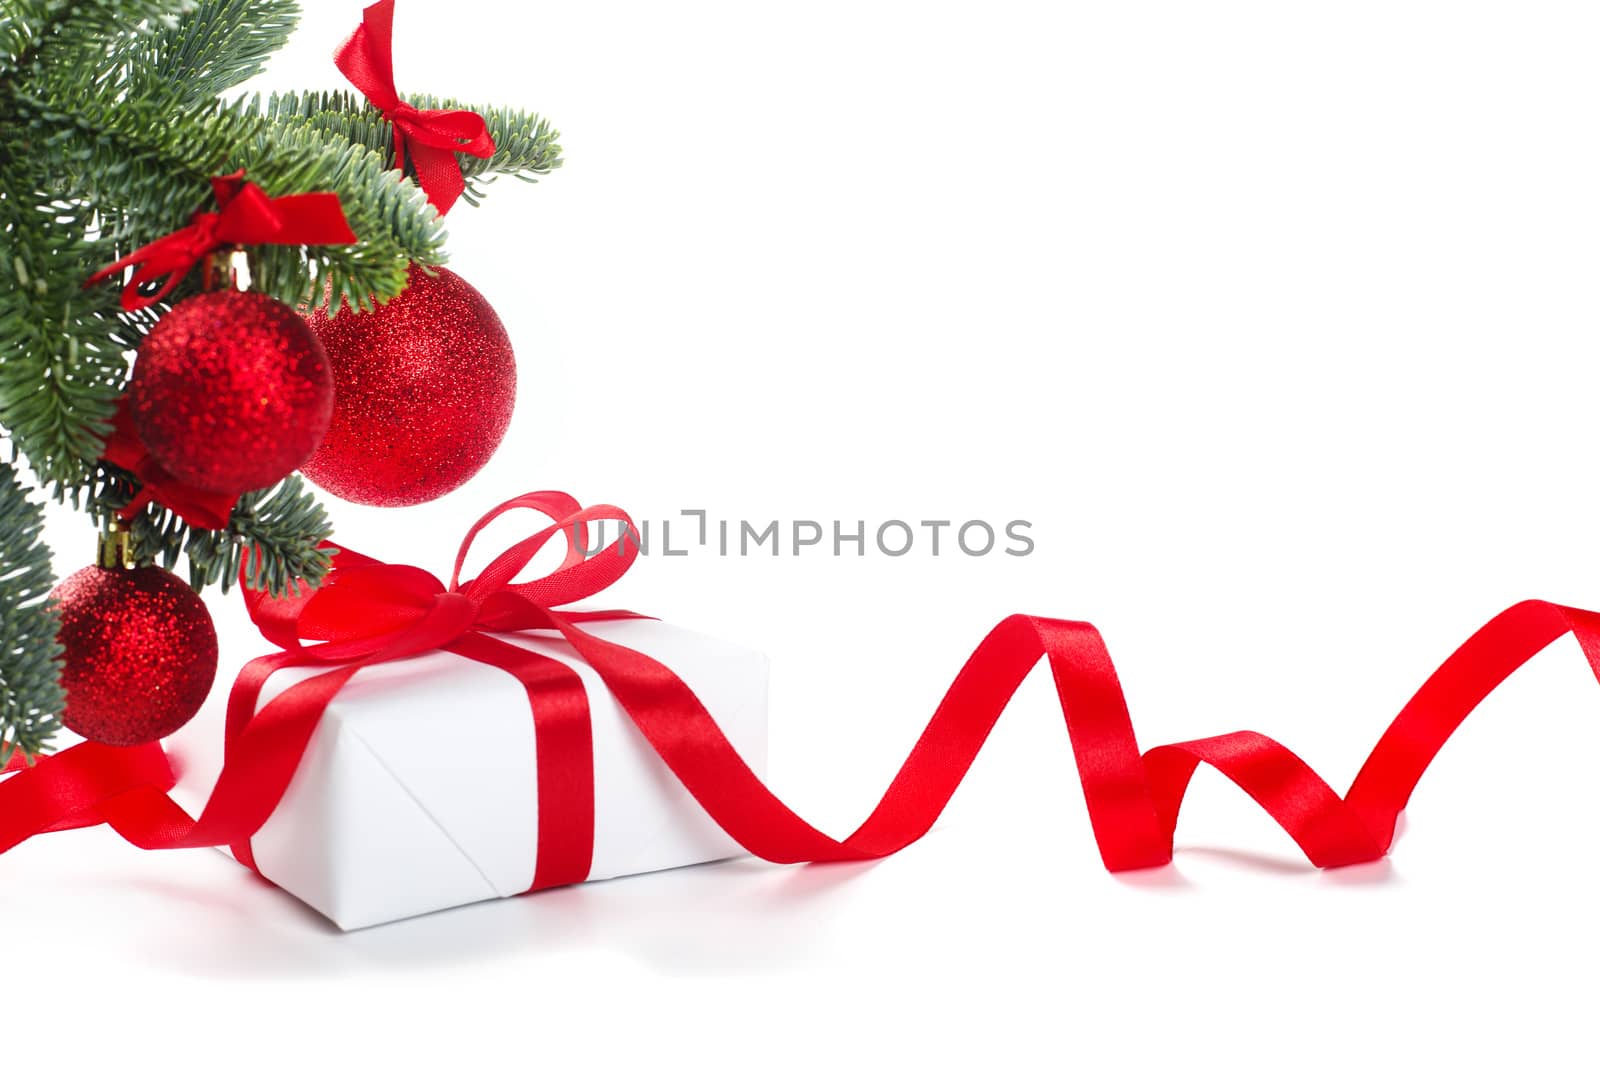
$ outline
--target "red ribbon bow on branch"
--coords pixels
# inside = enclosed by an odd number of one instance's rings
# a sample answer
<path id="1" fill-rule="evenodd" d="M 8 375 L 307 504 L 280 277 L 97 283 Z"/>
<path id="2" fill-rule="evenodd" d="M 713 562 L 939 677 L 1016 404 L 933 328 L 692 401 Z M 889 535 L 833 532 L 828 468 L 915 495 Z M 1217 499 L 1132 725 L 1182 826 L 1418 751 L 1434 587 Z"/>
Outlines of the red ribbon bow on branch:
<path id="1" fill-rule="evenodd" d="M 102 459 L 133 474 L 141 484 L 141 489 L 127 505 L 116 513 L 121 520 L 130 521 L 151 501 L 158 503 L 194 527 L 215 530 L 226 526 L 240 495 L 209 492 L 183 483 L 172 475 L 150 454 L 133 427 L 129 399 L 125 394 L 112 421 L 112 432 L 106 441 Z"/>
<path id="2" fill-rule="evenodd" d="M 489 158 L 496 149 L 482 116 L 467 110 L 419 109 L 402 100 L 395 86 L 393 70 L 392 35 L 394 0 L 380 0 L 364 9 L 362 23 L 333 55 L 338 69 L 392 125 L 396 167 L 404 171 L 408 157 L 415 168 L 417 182 L 441 216 L 450 209 L 466 187 L 457 154 L 463 152 L 479 158 Z"/>
<path id="3" fill-rule="evenodd" d="M 347 223 L 337 193 L 326 192 L 269 197 L 261 188 L 245 180 L 243 169 L 231 175 L 210 179 L 218 211 L 197 211 L 187 226 L 142 247 L 93 274 L 85 283 L 85 288 L 103 281 L 131 266 L 137 267 L 122 291 L 121 305 L 126 312 L 147 308 L 167 296 L 199 261 L 214 251 L 234 245 L 261 244 L 315 245 L 356 243 L 357 237 Z M 143 292 L 145 285 L 165 276 L 165 282 L 152 293 Z"/>
<path id="4" fill-rule="evenodd" d="M 572 668 L 491 635 L 521 629 L 554 629 L 596 673 L 664 763 L 725 832 L 756 855 L 775 862 L 881 859 L 919 839 L 933 826 L 1017 688 L 1042 659 L 1050 665 L 1103 863 L 1114 871 L 1165 864 L 1189 780 L 1201 762 L 1220 770 L 1274 817 L 1318 867 L 1334 867 L 1379 859 L 1392 844 L 1396 819 L 1429 764 L 1468 714 L 1505 679 L 1557 638 L 1571 632 L 1595 674 L 1600 675 L 1600 614 L 1538 601 L 1523 601 L 1490 620 L 1437 669 L 1385 731 L 1344 798 L 1287 748 L 1250 730 L 1139 751 L 1115 669 L 1099 633 L 1087 623 L 1017 615 L 1000 622 L 971 654 L 875 810 L 850 837 L 834 840 L 795 814 L 755 776 L 687 685 L 660 662 L 584 631 L 583 622 L 638 617 L 629 613 L 556 610 L 615 581 L 635 559 L 637 539 L 626 537 L 592 557 L 584 553 L 584 524 L 610 518 L 633 530 L 626 513 L 607 507 L 584 508 L 562 493 L 531 493 L 495 508 L 469 530 L 448 586 L 419 568 L 386 564 L 342 549 L 329 582 L 313 594 L 287 599 L 250 595 L 250 612 L 265 635 L 284 650 L 247 664 L 229 696 L 225 766 L 201 816 L 192 820 L 165 795 L 175 778 L 159 744 L 120 749 L 84 742 L 0 783 L 0 852 L 38 833 L 106 822 L 133 844 L 149 849 L 232 845 L 236 856 L 253 867 L 249 839 L 271 816 L 294 774 L 325 708 L 345 684 L 365 666 L 438 649 L 507 670 L 524 684 L 535 723 L 538 848 L 532 889 L 582 880 L 588 875 L 593 833 L 594 787 L 587 700 Z M 473 539 L 496 517 L 514 508 L 543 512 L 558 523 L 502 552 L 476 579 L 461 581 L 461 569 Z M 558 531 L 569 538 L 568 555 L 552 575 L 522 584 L 512 579 Z M 327 667 L 255 710 L 263 685 L 280 668 Z"/>

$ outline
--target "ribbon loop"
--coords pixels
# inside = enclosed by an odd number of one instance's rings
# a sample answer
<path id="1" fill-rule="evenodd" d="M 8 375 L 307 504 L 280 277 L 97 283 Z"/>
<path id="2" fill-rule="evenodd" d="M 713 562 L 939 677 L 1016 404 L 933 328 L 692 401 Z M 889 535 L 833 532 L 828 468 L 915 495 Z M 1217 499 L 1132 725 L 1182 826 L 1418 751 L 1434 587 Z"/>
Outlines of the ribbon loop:
<path id="1" fill-rule="evenodd" d="M 449 583 L 451 589 L 461 588 L 463 584 L 461 576 L 471 549 L 484 529 L 498 518 L 515 510 L 529 510 L 543 515 L 559 524 L 565 517 L 583 510 L 576 499 L 567 494 L 556 491 L 539 491 L 520 495 L 493 508 L 478 519 L 469 529 L 463 539 L 455 559 Z M 525 560 L 507 575 L 503 585 L 516 575 L 532 557 L 531 551 Z M 524 542 L 502 553 L 502 557 L 519 550 Z M 570 551 L 563 567 L 575 562 Z"/>
<path id="2" fill-rule="evenodd" d="M 459 589 L 481 603 L 502 590 L 509 590 L 531 603 L 546 607 L 561 606 L 592 595 L 610 586 L 623 575 L 638 557 L 639 533 L 626 512 L 606 504 L 582 509 L 574 499 L 563 493 L 539 492 L 522 495 L 495 507 L 471 527 L 460 548 L 451 575 L 450 588 Z M 498 555 L 477 577 L 463 582 L 461 576 L 469 551 L 482 530 L 498 517 L 517 509 L 531 510 L 555 520 L 555 524 L 517 543 Z M 554 572 L 542 578 L 517 584 L 512 581 L 558 532 L 567 539 L 567 554 Z M 615 520 L 619 525 L 619 540 L 613 545 L 592 553 L 587 550 L 590 523 Z"/>
<path id="3" fill-rule="evenodd" d="M 422 568 L 385 563 L 338 548 L 330 574 L 319 590 L 299 590 L 293 597 L 272 597 L 261 591 L 245 590 L 247 607 L 261 631 L 284 649 L 304 651 L 324 662 L 349 662 L 373 657 L 394 658 L 447 647 L 469 629 L 493 633 L 555 626 L 549 610 L 601 592 L 615 582 L 638 557 L 638 535 L 627 513 L 610 506 L 582 507 L 566 493 L 536 492 L 514 498 L 489 511 L 469 529 L 460 547 L 448 586 Z M 477 577 L 463 581 L 461 574 L 474 541 L 494 519 L 516 510 L 532 510 L 555 522 L 501 552 Z M 552 574 L 519 584 L 513 580 L 557 533 L 567 537 L 568 552 Z M 588 522 L 617 521 L 625 532 L 617 544 L 592 555 L 585 553 Z"/>
<path id="4" fill-rule="evenodd" d="M 468 110 L 442 109 L 419 109 L 401 99 L 394 81 L 392 47 L 394 0 L 380 0 L 364 9 L 362 23 L 336 51 L 333 60 L 340 71 L 392 125 L 396 169 L 405 170 L 408 158 L 415 169 L 417 182 L 440 215 L 447 213 L 466 188 L 457 153 L 465 153 L 478 158 L 490 158 L 496 147 L 482 116 Z"/>

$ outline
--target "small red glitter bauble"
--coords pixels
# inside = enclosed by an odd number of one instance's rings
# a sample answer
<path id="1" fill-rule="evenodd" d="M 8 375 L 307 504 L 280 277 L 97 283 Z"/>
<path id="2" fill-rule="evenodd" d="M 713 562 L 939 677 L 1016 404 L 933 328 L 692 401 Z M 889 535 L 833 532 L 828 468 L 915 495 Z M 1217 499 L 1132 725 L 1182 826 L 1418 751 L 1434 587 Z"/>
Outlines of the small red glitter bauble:
<path id="1" fill-rule="evenodd" d="M 327 428 L 332 411 L 333 387 L 328 361 L 317 338 L 291 307 L 264 294 L 220 289 L 184 300 L 163 317 L 141 343 L 130 386 L 133 424 L 141 440 L 160 463 L 181 482 L 216 493 L 234 493 L 271 486 L 297 468 L 312 454 Z"/>
<path id="2" fill-rule="evenodd" d="M 313 457 L 302 466 L 305 475 L 328 492 L 360 504 L 403 507 L 435 499 L 460 486 L 485 465 L 503 438 L 515 406 L 516 362 L 507 333 L 487 299 L 457 275 L 439 267 L 433 277 L 413 263 L 405 291 L 387 304 L 362 313 L 343 303 L 331 318 L 323 308 L 309 311 L 306 318 L 324 346 L 333 369 L 336 402 L 331 425 Z"/>
<path id="3" fill-rule="evenodd" d="M 90 565 L 67 578 L 51 593 L 60 617 L 59 639 L 64 651 L 61 678 L 66 698 L 62 721 L 67 728 L 92 741 L 115 746 L 139 745 L 163 738 L 189 721 L 204 702 L 217 671 L 218 645 L 211 617 L 200 597 L 185 582 L 162 568 L 116 569 Z"/>

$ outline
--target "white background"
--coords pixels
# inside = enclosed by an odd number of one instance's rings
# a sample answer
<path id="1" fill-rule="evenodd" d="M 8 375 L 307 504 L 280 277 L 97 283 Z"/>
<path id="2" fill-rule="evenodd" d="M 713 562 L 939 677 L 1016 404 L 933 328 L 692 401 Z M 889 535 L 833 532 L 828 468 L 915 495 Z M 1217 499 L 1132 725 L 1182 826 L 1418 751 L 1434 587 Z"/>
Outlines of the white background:
<path id="1" fill-rule="evenodd" d="M 778 792 L 833 832 L 849 832 L 882 790 L 958 665 L 990 624 L 1014 610 L 1092 620 L 1108 635 L 1145 745 L 1250 727 L 1281 739 L 1342 789 L 1412 688 L 1477 624 L 1526 595 L 1600 607 L 1595 481 L 1600 204 L 1595 9 L 1580 3 L 677 3 L 495 4 L 401 2 L 396 50 L 399 88 L 537 108 L 561 127 L 569 164 L 540 185 L 499 184 L 485 207 L 452 213 L 452 264 L 497 305 L 519 349 L 519 414 L 505 445 L 479 479 L 443 502 L 393 514 L 332 502 L 341 540 L 374 554 L 443 568 L 469 519 L 515 491 L 553 486 L 654 519 L 696 506 L 733 519 L 1030 519 L 1039 548 L 1028 558 L 649 558 L 608 600 L 763 647 L 774 659 L 772 777 Z M 1466 1060 L 1570 1063 L 1591 1056 L 1596 950 L 1593 755 L 1600 742 L 1600 693 L 1568 639 L 1496 694 L 1454 739 L 1417 794 L 1392 861 L 1319 874 L 1244 796 L 1203 770 L 1193 787 L 1171 869 L 1115 878 L 1100 868 L 1048 680 L 1031 679 L 935 833 L 904 854 L 871 866 L 784 870 L 746 861 L 552 892 L 345 935 L 215 853 L 140 854 L 101 829 L 37 840 L 0 860 L 9 1053 L 269 1060 L 349 1051 L 383 1062 L 636 1062 L 1068 1059 L 1078 1063 L 1406 1061 L 1425 1052 Z M 328 53 L 360 18 L 357 2 L 317 3 L 261 87 L 338 86 Z M 52 527 L 62 571 L 89 560 L 91 534 L 64 512 Z"/>

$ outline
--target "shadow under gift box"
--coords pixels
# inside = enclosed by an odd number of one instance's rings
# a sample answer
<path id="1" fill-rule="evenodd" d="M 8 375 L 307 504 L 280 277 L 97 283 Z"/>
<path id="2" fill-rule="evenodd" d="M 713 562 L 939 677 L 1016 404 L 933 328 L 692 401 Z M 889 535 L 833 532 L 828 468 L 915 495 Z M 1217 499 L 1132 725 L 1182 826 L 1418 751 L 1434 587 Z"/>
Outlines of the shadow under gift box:
<path id="1" fill-rule="evenodd" d="M 280 805 L 251 842 L 260 872 L 347 931 L 527 890 L 533 880 L 538 834 L 535 737 L 528 695 L 516 678 L 503 671 L 442 651 L 365 668 L 331 702 Z M 595 797 L 595 838 L 590 880 L 661 870 L 746 854 L 706 814 L 663 764 L 592 670 L 557 637 L 526 633 L 495 636 L 572 666 L 585 686 L 592 720 Z M 763 654 L 656 620 L 627 620 L 583 624 L 585 630 L 659 660 L 690 685 L 744 760 L 760 775 L 766 763 L 768 664 Z M 195 815 L 220 772 L 224 710 L 233 679 L 247 660 L 274 650 L 232 603 L 217 619 L 223 655 L 216 686 L 200 716 L 171 744 L 184 778 L 174 796 Z M 291 668 L 275 675 L 261 697 L 264 703 L 316 670 Z"/>

